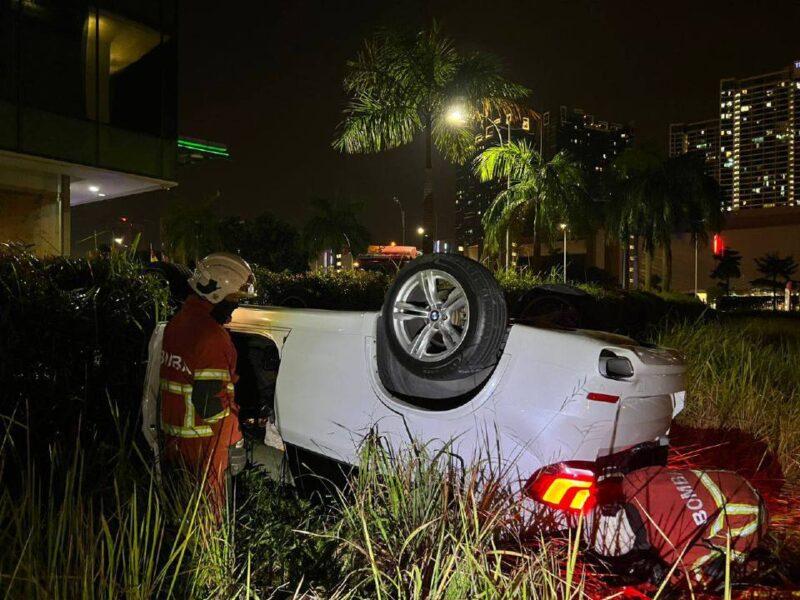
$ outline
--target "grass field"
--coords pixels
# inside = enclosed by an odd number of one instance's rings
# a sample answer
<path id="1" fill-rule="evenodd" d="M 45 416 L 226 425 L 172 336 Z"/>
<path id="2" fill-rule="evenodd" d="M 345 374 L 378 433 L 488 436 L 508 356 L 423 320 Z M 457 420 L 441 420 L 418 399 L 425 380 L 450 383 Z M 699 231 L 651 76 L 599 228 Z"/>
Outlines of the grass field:
<path id="1" fill-rule="evenodd" d="M 777 456 L 787 479 L 795 482 L 800 476 L 800 370 L 796 367 L 800 356 L 800 320 L 791 318 L 723 316 L 704 324 L 690 323 L 666 328 L 657 340 L 660 344 L 679 349 L 686 355 L 688 364 L 688 399 L 686 409 L 678 418 L 679 423 L 697 428 L 712 429 L 741 430 L 762 442 Z"/>

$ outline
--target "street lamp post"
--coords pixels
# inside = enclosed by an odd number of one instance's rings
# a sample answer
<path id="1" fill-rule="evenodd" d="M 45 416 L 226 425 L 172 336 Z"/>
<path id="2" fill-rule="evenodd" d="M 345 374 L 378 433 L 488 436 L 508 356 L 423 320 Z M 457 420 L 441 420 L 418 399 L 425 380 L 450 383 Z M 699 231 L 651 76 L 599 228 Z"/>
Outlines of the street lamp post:
<path id="1" fill-rule="evenodd" d="M 698 290 L 698 239 L 695 235 L 694 254 L 694 294 L 697 298 Z"/>
<path id="2" fill-rule="evenodd" d="M 406 227 L 405 222 L 405 212 L 402 205 L 396 195 L 395 197 L 394 195 L 393 200 L 398 206 L 400 211 L 401 217 L 401 225 L 402 229 L 401 236 L 401 240 L 403 247 L 405 244 Z"/>
<path id="3" fill-rule="evenodd" d="M 699 231 L 695 231 L 694 235 L 694 293 L 695 297 L 697 297 L 698 291 L 698 245 Z M 700 220 L 693 223 L 701 228 L 702 228 L 705 221 L 705 218 Z"/>
<path id="4" fill-rule="evenodd" d="M 563 281 L 566 285 L 567 281 L 567 229 L 568 227 L 566 223 L 561 223 L 559 226 L 563 233 Z"/>

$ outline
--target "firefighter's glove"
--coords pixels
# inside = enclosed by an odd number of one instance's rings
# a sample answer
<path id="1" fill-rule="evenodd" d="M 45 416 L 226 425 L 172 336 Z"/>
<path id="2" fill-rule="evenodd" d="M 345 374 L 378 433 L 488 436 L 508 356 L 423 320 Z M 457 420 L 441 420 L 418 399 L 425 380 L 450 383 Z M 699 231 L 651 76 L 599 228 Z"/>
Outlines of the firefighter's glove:
<path id="1" fill-rule="evenodd" d="M 228 455 L 229 471 L 231 476 L 234 477 L 243 471 L 247 461 L 246 454 L 246 449 L 244 444 L 244 440 L 240 440 L 235 444 L 228 447 Z"/>

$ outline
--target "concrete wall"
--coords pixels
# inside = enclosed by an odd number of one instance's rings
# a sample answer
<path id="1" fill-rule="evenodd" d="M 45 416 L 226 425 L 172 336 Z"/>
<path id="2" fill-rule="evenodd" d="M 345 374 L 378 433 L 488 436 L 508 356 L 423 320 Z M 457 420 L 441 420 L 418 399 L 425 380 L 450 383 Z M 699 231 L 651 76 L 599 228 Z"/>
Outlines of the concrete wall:
<path id="1" fill-rule="evenodd" d="M 29 181 L 24 177 L 18 177 L 14 183 L 24 184 L 20 186 L 8 186 L 8 178 L 0 175 L 0 242 L 19 242 L 31 246 L 33 251 L 40 256 L 70 254 L 69 178 L 56 176 L 41 178 L 36 181 Z M 26 182 L 33 187 L 25 187 Z"/>

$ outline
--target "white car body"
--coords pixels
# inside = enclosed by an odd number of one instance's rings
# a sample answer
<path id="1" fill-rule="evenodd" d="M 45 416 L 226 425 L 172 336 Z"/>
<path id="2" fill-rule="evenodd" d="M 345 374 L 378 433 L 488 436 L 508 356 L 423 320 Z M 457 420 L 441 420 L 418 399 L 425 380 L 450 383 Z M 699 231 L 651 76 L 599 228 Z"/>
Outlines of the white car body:
<path id="1" fill-rule="evenodd" d="M 280 358 L 275 399 L 277 426 L 285 442 L 347 464 L 357 464 L 359 444 L 372 429 L 396 445 L 412 439 L 437 446 L 451 441 L 453 450 L 466 461 L 488 455 L 509 465 L 509 484 L 522 485 L 541 467 L 563 461 L 594 461 L 609 454 L 622 452 L 643 443 L 665 441 L 673 418 L 684 407 L 684 364 L 675 351 L 639 347 L 627 338 L 597 332 L 557 330 L 512 325 L 498 365 L 479 392 L 463 404 L 449 410 L 428 410 L 394 397 L 384 388 L 378 374 L 376 354 L 376 327 L 379 313 L 260 307 L 237 308 L 229 327 L 232 332 L 269 337 L 277 346 Z M 599 357 L 604 348 L 630 360 L 635 374 L 624 380 L 608 379 L 599 371 Z M 145 433 L 155 441 L 154 395 L 157 391 L 157 369 L 151 369 L 149 391 L 145 395 Z M 156 331 L 150 349 L 152 357 L 160 354 L 161 328 Z M 589 400 L 589 394 L 600 395 L 605 401 Z"/>

